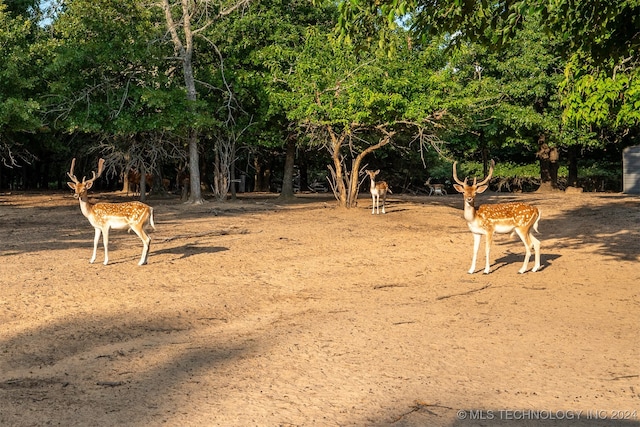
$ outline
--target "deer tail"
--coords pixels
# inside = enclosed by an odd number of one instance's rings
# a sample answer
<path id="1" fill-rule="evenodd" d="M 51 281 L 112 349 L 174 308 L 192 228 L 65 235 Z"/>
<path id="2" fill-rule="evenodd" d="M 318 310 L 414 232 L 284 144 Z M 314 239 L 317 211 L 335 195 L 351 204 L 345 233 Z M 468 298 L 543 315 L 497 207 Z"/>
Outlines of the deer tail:
<path id="1" fill-rule="evenodd" d="M 538 234 L 539 232 L 538 227 L 538 223 L 541 217 L 541 211 L 538 211 L 538 214 L 535 222 L 533 226 L 533 228 Z"/>
<path id="2" fill-rule="evenodd" d="M 154 211 L 153 207 L 150 207 L 150 211 L 149 222 L 153 229 L 156 230 L 154 220 Z"/>

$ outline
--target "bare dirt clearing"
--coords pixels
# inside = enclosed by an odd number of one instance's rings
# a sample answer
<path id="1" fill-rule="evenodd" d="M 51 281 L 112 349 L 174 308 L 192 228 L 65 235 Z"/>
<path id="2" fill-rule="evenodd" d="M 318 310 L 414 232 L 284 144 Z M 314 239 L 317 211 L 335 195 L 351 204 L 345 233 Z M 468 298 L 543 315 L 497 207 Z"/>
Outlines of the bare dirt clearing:
<path id="1" fill-rule="evenodd" d="M 519 199 L 541 208 L 542 271 L 517 275 L 525 250 L 517 237 L 495 236 L 492 273 L 469 275 L 472 238 L 462 217 L 462 197 L 389 197 L 386 215 L 370 215 L 371 200 L 362 196 L 359 208 L 348 212 L 335 209 L 331 199 L 305 195 L 287 206 L 257 194 L 235 202 L 186 206 L 175 200 L 149 200 L 155 210 L 157 231 L 153 231 L 149 265 L 137 267 L 143 243 L 133 234 L 111 232 L 109 266 L 102 265 L 102 247 L 95 264 L 89 264 L 94 232 L 71 194 L 20 194 L 0 195 L 0 344 L 0 425 L 193 426 L 361 425 L 436 426 L 640 426 L 640 198 L 620 195 L 484 195 L 479 203 Z M 93 194 L 97 200 L 118 200 L 113 194 Z M 528 411 L 538 411 L 542 421 L 528 420 Z"/>

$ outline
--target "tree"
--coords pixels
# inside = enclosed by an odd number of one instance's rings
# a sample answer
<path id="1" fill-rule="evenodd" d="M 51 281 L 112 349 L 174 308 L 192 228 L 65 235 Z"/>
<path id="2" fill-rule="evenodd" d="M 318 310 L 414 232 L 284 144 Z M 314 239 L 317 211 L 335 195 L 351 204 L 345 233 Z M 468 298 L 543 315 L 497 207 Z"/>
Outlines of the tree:
<path id="1" fill-rule="evenodd" d="M 167 28 L 170 34 L 175 52 L 175 56 L 182 66 L 185 89 L 190 112 L 194 113 L 197 99 L 196 79 L 193 64 L 194 51 L 195 47 L 194 37 L 218 20 L 247 5 L 250 0 L 240 0 L 227 4 L 221 2 L 205 1 L 200 3 L 193 0 L 182 0 L 178 3 L 171 4 L 169 0 L 161 0 L 160 5 L 164 13 Z M 193 125 L 188 131 L 189 162 L 190 176 L 190 192 L 189 203 L 200 204 L 204 201 L 201 194 L 199 160 L 199 153 L 198 126 Z"/>
<path id="2" fill-rule="evenodd" d="M 170 54 L 165 45 L 158 42 L 165 33 L 155 24 L 160 21 L 159 9 L 146 7 L 142 2 L 122 2 L 110 0 L 87 1 L 76 0 L 65 5 L 51 25 L 52 38 L 49 42 L 53 57 L 45 69 L 46 80 L 49 84 L 46 108 L 46 118 L 52 129 L 75 136 L 74 141 L 86 141 L 78 148 L 86 154 L 97 151 L 107 160 L 107 175 L 123 176 L 126 187 L 127 172 L 131 170 L 157 175 L 161 172 L 160 164 L 167 161 L 179 162 L 186 157 L 182 146 L 184 131 L 192 125 L 192 117 L 185 114 L 187 102 L 173 70 L 166 70 L 166 59 Z M 140 191 L 140 196 L 143 200 L 146 192 Z M 157 183 L 161 183 L 161 177 L 157 176 Z M 143 186 L 147 180 L 140 180 Z"/>
<path id="3" fill-rule="evenodd" d="M 481 155 L 486 175 L 491 150 L 508 149 L 523 152 L 520 156 L 511 155 L 513 160 L 530 162 L 535 158 L 532 154 L 537 153 L 540 161 L 541 189 L 557 189 L 558 146 L 570 145 L 575 142 L 566 137 L 566 131 L 572 127 L 562 123 L 560 100 L 556 89 L 562 78 L 563 61 L 555 54 L 555 47 L 541 30 L 538 22 L 531 18 L 514 37 L 513 41 L 497 52 L 475 43 L 460 47 L 452 56 L 460 78 L 465 78 L 464 91 L 472 99 L 469 117 L 466 121 L 477 142 L 477 150 Z"/>
<path id="4" fill-rule="evenodd" d="M 489 50 L 503 53 L 516 44 L 523 42 L 522 35 L 526 34 L 532 22 L 547 34 L 548 39 L 542 42 L 564 61 L 564 78 L 556 82 L 561 94 L 562 120 L 557 136 L 575 155 L 575 145 L 603 147 L 605 138 L 595 136 L 594 131 L 609 129 L 617 133 L 613 140 L 631 140 L 636 137 L 639 120 L 638 105 L 640 101 L 638 62 L 640 46 L 640 33 L 636 32 L 640 24 L 640 4 L 637 0 L 577 2 L 566 0 L 503 1 L 449 0 L 434 2 L 419 0 L 367 0 L 359 2 L 341 2 L 341 31 L 343 36 L 367 42 L 375 40 L 392 47 L 389 36 L 401 21 L 420 41 L 444 33 L 447 37 L 446 47 L 463 48 L 470 42 L 474 42 Z"/>
<path id="5" fill-rule="evenodd" d="M 26 140 L 25 136 L 36 132 L 41 127 L 40 112 L 40 103 L 36 100 L 37 72 L 32 65 L 40 59 L 32 48 L 36 36 L 33 22 L 21 15 L 12 16 L 4 3 L 0 2 L 0 56 L 2 60 L 0 64 L 0 159 L 5 166 L 12 167 L 32 160 L 33 156 L 21 141 Z"/>
<path id="6" fill-rule="evenodd" d="M 317 8 L 305 0 L 267 0 L 253 3 L 241 14 L 235 14 L 207 31 L 207 38 L 224 57 L 225 69 L 225 80 L 214 84 L 219 88 L 232 88 L 233 98 L 224 98 L 220 104 L 234 108 L 235 125 L 230 128 L 243 132 L 238 144 L 254 157 L 256 173 L 256 189 L 268 188 L 268 182 L 261 182 L 264 174 L 260 171 L 265 156 L 274 157 L 285 151 L 285 164 L 281 195 L 281 199 L 293 198 L 293 186 L 291 179 L 294 173 L 296 151 L 307 140 L 297 131 L 297 127 L 288 117 L 280 95 L 291 91 L 284 77 L 293 69 L 303 48 L 307 30 L 312 27 L 322 32 L 330 32 L 335 24 L 336 10 L 335 5 L 325 2 Z M 230 108 L 220 109 L 221 120 L 226 126 L 231 116 L 228 112 Z M 217 96 L 211 90 L 207 96 Z"/>
<path id="7" fill-rule="evenodd" d="M 421 147 L 427 143 L 438 144 L 437 132 L 442 126 L 441 120 L 448 105 L 442 95 L 451 88 L 445 76 L 448 72 L 442 68 L 444 64 L 435 43 L 418 52 L 405 47 L 400 56 L 391 60 L 382 52 L 362 52 L 361 57 L 350 45 L 341 43 L 330 35 L 310 30 L 303 50 L 300 54 L 294 71 L 280 77 L 286 80 L 289 90 L 280 94 L 282 104 L 286 106 L 289 119 L 295 121 L 310 135 L 313 142 L 324 145 L 332 157 L 332 164 L 328 166 L 332 177 L 331 184 L 340 207 L 352 208 L 356 205 L 364 158 L 375 151 L 398 140 L 407 143 L 417 139 Z M 425 70 L 424 63 L 433 67 Z"/>

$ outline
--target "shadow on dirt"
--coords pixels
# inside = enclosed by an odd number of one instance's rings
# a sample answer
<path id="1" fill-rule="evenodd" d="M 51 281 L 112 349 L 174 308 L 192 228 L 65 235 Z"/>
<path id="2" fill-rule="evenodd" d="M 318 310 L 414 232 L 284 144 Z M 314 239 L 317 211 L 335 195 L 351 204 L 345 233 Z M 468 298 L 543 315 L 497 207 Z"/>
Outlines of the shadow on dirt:
<path id="1" fill-rule="evenodd" d="M 149 321 L 131 320 L 137 314 L 124 312 L 116 316 L 96 317 L 92 315 L 52 323 L 37 329 L 30 329 L 2 341 L 3 355 L 0 365 L 0 370 L 3 374 L 0 383 L 0 425 L 22 425 L 22 414 L 38 412 L 42 424 L 63 425 L 142 425 L 153 419 L 159 424 L 173 411 L 179 411 L 180 401 L 175 402 L 177 407 L 167 407 L 165 400 L 168 390 L 188 400 L 190 384 L 197 388 L 202 376 L 210 376 L 212 372 L 225 372 L 226 366 L 256 351 L 257 340 L 253 336 L 230 337 L 222 331 L 215 334 L 206 346 L 190 344 L 189 333 L 200 323 L 206 323 L 206 327 L 225 327 L 227 319 L 185 319 L 179 315 L 160 314 L 157 318 Z M 225 387 L 228 380 L 221 374 L 214 387 Z M 96 391 L 102 396 L 98 400 L 83 396 L 95 395 Z M 184 387 L 184 393 L 174 392 Z"/>
<path id="2" fill-rule="evenodd" d="M 567 210 L 558 217 L 545 220 L 544 228 L 540 229 L 542 238 L 551 238 L 561 240 L 554 248 L 560 250 L 567 247 L 575 248 L 585 245 L 592 245 L 596 247 L 598 254 L 626 261 L 635 261 L 640 260 L 640 208 L 640 201 L 637 197 L 621 195 L 617 196 L 604 196 L 607 203 L 593 204 L 587 200 L 584 205 Z M 585 223 L 594 224 L 589 227 L 584 227 Z"/>
<path id="3" fill-rule="evenodd" d="M 525 254 L 524 246 L 521 246 L 522 252 L 521 254 L 513 253 L 508 253 L 501 257 L 496 259 L 495 260 L 491 267 L 491 272 L 496 271 L 505 267 L 513 266 L 515 272 L 521 267 Z M 545 248 L 541 248 L 541 268 L 537 271 L 542 271 L 550 266 L 555 260 L 559 259 L 562 255 L 545 252 Z M 484 255 L 482 253 L 477 257 L 479 258 L 477 268 L 484 268 Z M 527 272 L 530 272 L 534 265 L 534 256 L 533 251 L 529 261 Z M 484 249 L 481 248 L 481 253 Z"/>
<path id="4" fill-rule="evenodd" d="M 153 254 L 156 255 L 164 254 L 179 255 L 178 259 L 185 259 L 195 255 L 208 254 L 212 254 L 230 250 L 226 247 L 215 247 L 193 244 L 187 244 L 183 245 L 154 251 Z"/>

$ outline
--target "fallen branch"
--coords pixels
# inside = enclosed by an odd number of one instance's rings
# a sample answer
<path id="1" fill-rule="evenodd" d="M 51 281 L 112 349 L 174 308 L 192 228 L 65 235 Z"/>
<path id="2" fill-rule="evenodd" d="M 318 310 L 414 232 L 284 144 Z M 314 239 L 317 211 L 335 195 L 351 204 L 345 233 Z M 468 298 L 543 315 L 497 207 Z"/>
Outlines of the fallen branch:
<path id="1" fill-rule="evenodd" d="M 395 419 L 391 421 L 392 425 L 400 421 L 405 417 L 411 414 L 422 410 L 432 416 L 439 417 L 439 415 L 428 408 L 441 408 L 450 410 L 454 409 L 449 407 L 441 405 L 435 404 L 430 404 L 418 401 L 415 401 L 415 405 L 411 406 L 409 411 L 401 415 Z"/>
<path id="2" fill-rule="evenodd" d="M 441 300 L 449 298 L 458 296 L 462 296 L 470 294 L 481 291 L 490 287 L 491 285 L 492 284 L 488 284 L 484 286 L 479 288 L 470 290 L 465 292 L 455 294 L 451 294 L 437 297 L 436 300 Z"/>
<path id="3" fill-rule="evenodd" d="M 406 285 L 392 284 L 388 284 L 386 285 L 377 285 L 373 287 L 374 290 L 381 289 L 392 288 L 407 287 Z"/>
<path id="4" fill-rule="evenodd" d="M 106 387 L 116 387 L 121 386 L 125 384 L 125 382 L 121 381 L 100 381 L 96 383 L 96 385 Z"/>
<path id="5" fill-rule="evenodd" d="M 611 381 L 617 381 L 623 379 L 637 378 L 640 377 L 640 375 L 624 375 L 626 376 L 621 376 L 615 377 L 608 379 Z"/>

